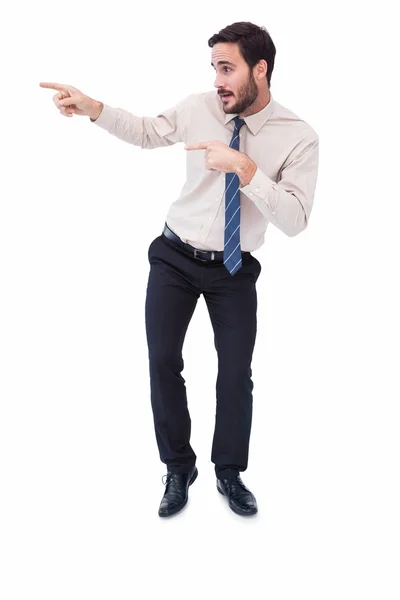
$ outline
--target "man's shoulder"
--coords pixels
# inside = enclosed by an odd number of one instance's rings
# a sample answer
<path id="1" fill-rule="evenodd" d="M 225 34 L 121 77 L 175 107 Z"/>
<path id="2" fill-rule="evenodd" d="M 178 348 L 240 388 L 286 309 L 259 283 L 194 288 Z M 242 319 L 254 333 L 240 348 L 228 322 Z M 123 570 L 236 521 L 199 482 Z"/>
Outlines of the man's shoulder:
<path id="1" fill-rule="evenodd" d="M 218 95 L 216 91 L 210 90 L 212 91 L 195 92 L 190 94 L 181 100 L 178 106 L 180 109 L 185 110 L 188 120 L 198 120 L 199 118 L 207 118 L 211 116 L 218 118 L 220 118 L 222 113 Z"/>
<path id="2" fill-rule="evenodd" d="M 316 131 L 311 125 L 310 123 L 293 111 L 274 99 L 274 107 L 273 116 L 274 120 L 281 122 L 282 124 L 295 129 L 299 134 L 303 135 L 311 140 L 318 140 L 319 137 Z"/>

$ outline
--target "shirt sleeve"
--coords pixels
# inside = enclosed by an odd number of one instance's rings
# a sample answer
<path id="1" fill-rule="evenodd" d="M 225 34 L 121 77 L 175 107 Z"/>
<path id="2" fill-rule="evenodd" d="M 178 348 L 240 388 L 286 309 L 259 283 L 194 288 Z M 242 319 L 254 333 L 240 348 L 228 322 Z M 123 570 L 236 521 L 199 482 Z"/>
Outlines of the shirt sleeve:
<path id="1" fill-rule="evenodd" d="M 305 141 L 297 146 L 291 153 L 280 171 L 277 183 L 258 168 L 249 184 L 240 188 L 241 192 L 245 193 L 254 203 L 264 216 L 288 236 L 292 237 L 298 234 L 307 227 L 313 203 L 317 179 L 319 156 L 319 141 L 318 137 L 310 141 Z"/>
<path id="2" fill-rule="evenodd" d="M 90 119 L 90 121 L 107 132 L 128 143 L 147 149 L 173 145 L 178 142 L 186 142 L 186 133 L 188 120 L 195 95 L 192 94 L 173 106 L 163 111 L 155 117 L 137 116 L 119 107 L 114 107 L 104 104 L 102 111 L 96 120 Z"/>

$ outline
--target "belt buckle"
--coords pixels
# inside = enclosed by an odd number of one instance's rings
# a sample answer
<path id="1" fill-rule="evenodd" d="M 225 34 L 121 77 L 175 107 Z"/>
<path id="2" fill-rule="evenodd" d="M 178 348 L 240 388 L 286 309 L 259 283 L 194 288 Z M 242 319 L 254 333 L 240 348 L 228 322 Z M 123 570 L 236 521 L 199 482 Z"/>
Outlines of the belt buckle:
<path id="1" fill-rule="evenodd" d="M 200 252 L 204 254 L 210 252 L 208 251 L 204 251 L 197 249 L 195 249 L 194 254 L 194 258 L 195 258 L 201 261 L 206 262 L 207 262 L 207 259 L 201 258 L 196 254 Z M 211 256 L 211 260 L 214 260 L 214 252 L 211 252 L 212 258 Z"/>

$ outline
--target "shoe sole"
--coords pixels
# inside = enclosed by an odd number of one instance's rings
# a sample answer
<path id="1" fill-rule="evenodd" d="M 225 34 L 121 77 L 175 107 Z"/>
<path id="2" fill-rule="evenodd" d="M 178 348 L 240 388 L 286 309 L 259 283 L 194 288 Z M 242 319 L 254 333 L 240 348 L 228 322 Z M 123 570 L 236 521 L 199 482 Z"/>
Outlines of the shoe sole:
<path id="1" fill-rule="evenodd" d="M 187 504 L 188 500 L 188 494 L 187 497 L 184 503 L 177 508 L 167 514 L 159 514 L 159 517 L 166 518 L 174 515 L 181 511 Z M 193 484 L 197 477 L 198 473 L 198 469 L 196 467 L 196 470 L 189 481 L 189 485 L 188 487 Z"/>
<path id="2" fill-rule="evenodd" d="M 229 504 L 229 500 L 228 498 L 221 489 L 220 489 L 217 484 L 217 489 L 221 495 L 222 495 L 228 499 L 228 505 L 231 510 L 240 516 L 251 516 L 257 513 L 258 511 L 258 509 L 253 509 L 253 511 L 251 512 L 242 512 L 238 510 Z"/>

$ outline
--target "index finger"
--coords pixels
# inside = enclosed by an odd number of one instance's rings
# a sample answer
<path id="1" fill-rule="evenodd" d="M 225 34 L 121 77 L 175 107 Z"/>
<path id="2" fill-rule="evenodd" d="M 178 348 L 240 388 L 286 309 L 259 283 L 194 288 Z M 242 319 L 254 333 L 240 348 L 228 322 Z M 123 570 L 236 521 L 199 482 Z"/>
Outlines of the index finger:
<path id="1" fill-rule="evenodd" d="M 71 87 L 73 86 L 68 85 L 51 82 L 41 82 L 39 83 L 40 87 L 53 89 L 59 91 L 63 91 L 70 92 L 68 91 L 75 89 Z"/>
<path id="2" fill-rule="evenodd" d="M 185 146 L 185 150 L 190 150 L 207 149 L 210 142 L 202 142 L 200 143 L 194 144 Z"/>

